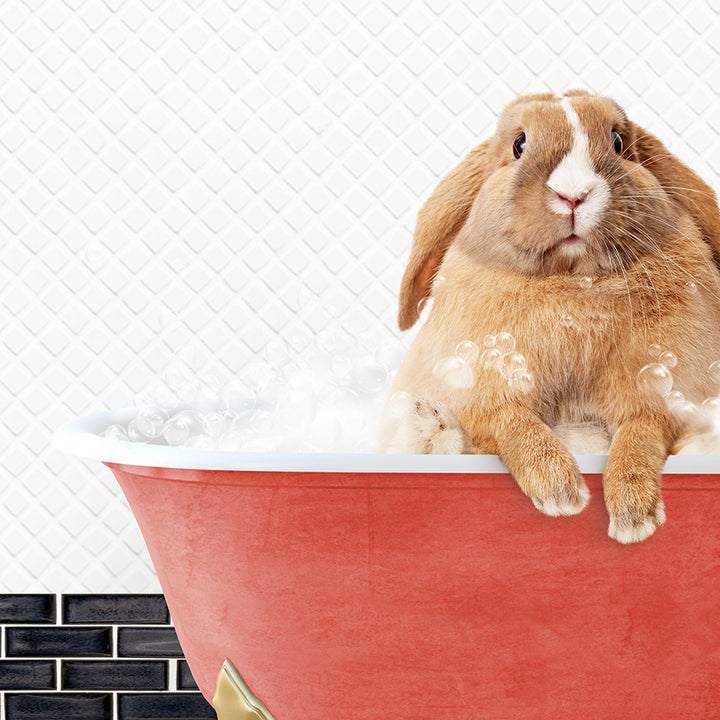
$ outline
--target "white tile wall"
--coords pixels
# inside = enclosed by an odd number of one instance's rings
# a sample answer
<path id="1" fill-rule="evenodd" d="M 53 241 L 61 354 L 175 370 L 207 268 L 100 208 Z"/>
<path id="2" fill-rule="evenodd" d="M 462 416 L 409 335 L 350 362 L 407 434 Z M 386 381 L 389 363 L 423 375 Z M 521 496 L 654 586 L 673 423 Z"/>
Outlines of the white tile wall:
<path id="1" fill-rule="evenodd" d="M 330 327 L 375 328 L 385 339 L 394 334 L 395 296 L 417 209 L 438 178 L 489 131 L 501 106 L 518 92 L 583 87 L 612 95 L 717 187 L 720 162 L 720 14 L 716 3 L 681 0 L 464 2 L 393 0 L 6 0 L 0 4 L 0 591 L 154 591 L 159 588 L 134 522 L 108 472 L 96 464 L 68 459 L 48 447 L 52 430 L 67 419 L 95 409 L 131 405 L 179 350 L 194 342 L 217 372 L 236 374 L 273 339 Z M 297 311 L 309 292 L 320 298 L 312 313 Z"/>

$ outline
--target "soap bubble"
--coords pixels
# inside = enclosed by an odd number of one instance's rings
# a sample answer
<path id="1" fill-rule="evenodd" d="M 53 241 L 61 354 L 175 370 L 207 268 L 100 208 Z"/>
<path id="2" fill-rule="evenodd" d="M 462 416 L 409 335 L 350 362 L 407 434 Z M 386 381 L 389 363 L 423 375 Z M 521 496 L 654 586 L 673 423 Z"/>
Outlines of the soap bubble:
<path id="1" fill-rule="evenodd" d="M 213 438 L 218 438 L 224 434 L 233 423 L 233 414 L 220 411 L 202 413 L 201 418 L 203 433 Z"/>
<path id="2" fill-rule="evenodd" d="M 484 337 L 483 342 L 484 346 L 488 348 L 492 348 L 496 346 L 497 342 L 497 335 L 489 334 Z"/>
<path id="3" fill-rule="evenodd" d="M 531 373 L 530 374 L 526 368 L 521 368 L 515 370 L 510 376 L 509 380 L 511 388 L 522 393 L 529 393 L 535 388 L 535 380 Z"/>
<path id="4" fill-rule="evenodd" d="M 259 361 L 253 361 L 244 367 L 242 376 L 244 380 L 258 395 L 261 395 L 278 384 L 278 376 L 267 363 Z"/>
<path id="5" fill-rule="evenodd" d="M 220 380 L 216 377 L 211 375 L 203 377 L 200 383 L 193 399 L 193 410 L 198 413 L 211 412 L 215 411 L 221 406 L 220 389 Z"/>
<path id="6" fill-rule="evenodd" d="M 232 409 L 238 412 L 248 410 L 252 410 L 257 404 L 257 396 L 253 389 L 242 379 L 236 378 L 229 381 L 220 389 L 219 396 L 221 406 L 227 409 Z"/>
<path id="7" fill-rule="evenodd" d="M 709 373 L 711 378 L 716 384 L 720 385 L 720 360 L 715 360 L 709 367 Z"/>
<path id="8" fill-rule="evenodd" d="M 128 438 L 130 442 L 139 443 L 146 443 L 153 439 L 152 436 L 145 433 L 142 428 L 138 426 L 137 419 L 135 418 L 128 423 L 127 430 Z"/>
<path id="9" fill-rule="evenodd" d="M 658 359 L 659 363 L 663 365 L 669 370 L 673 369 L 677 363 L 677 358 L 675 354 L 670 351 L 665 351 L 660 354 Z"/>
<path id="10" fill-rule="evenodd" d="M 645 392 L 649 394 L 656 394 L 664 397 L 668 395 L 672 389 L 673 381 L 672 375 L 666 367 L 659 363 L 651 363 L 643 367 L 638 374 L 638 386 Z"/>
<path id="11" fill-rule="evenodd" d="M 682 392 L 673 389 L 665 398 L 668 408 L 681 422 L 685 422 L 689 421 L 698 414 L 699 410 L 698 406 L 687 400 Z"/>
<path id="12" fill-rule="evenodd" d="M 492 369 L 498 369 L 502 356 L 501 352 L 498 348 L 494 347 L 488 349 L 483 352 L 480 358 L 482 364 L 485 368 Z"/>
<path id="13" fill-rule="evenodd" d="M 473 342 L 468 340 L 459 343 L 456 347 L 456 355 L 462 359 L 467 363 L 471 365 L 475 363 L 479 356 L 479 347 Z"/>
<path id="14" fill-rule="evenodd" d="M 398 391 L 391 395 L 388 401 L 388 408 L 390 413 L 396 417 L 404 415 L 410 408 L 414 401 L 414 398 L 409 393 L 402 391 Z"/>
<path id="15" fill-rule="evenodd" d="M 111 425 L 102 433 L 103 437 L 110 440 L 129 441 L 127 429 L 123 426 L 118 424 Z"/>
<path id="16" fill-rule="evenodd" d="M 358 360 L 353 369 L 353 382 L 357 389 L 362 393 L 370 394 L 380 392 L 386 387 L 388 379 L 388 372 L 386 368 L 378 363 L 372 357 L 366 357 Z"/>
<path id="17" fill-rule="evenodd" d="M 333 355 L 330 360 L 331 370 L 336 377 L 343 378 L 347 376 L 352 372 L 353 366 L 352 360 L 345 355 Z"/>
<path id="18" fill-rule="evenodd" d="M 196 415 L 190 411 L 183 411 L 176 414 L 168 420 L 163 429 L 162 433 L 168 445 L 179 446 L 187 443 L 192 436 L 201 432 L 200 423 Z"/>
<path id="19" fill-rule="evenodd" d="M 357 349 L 363 353 L 374 354 L 376 348 L 381 347 L 381 335 L 375 327 L 360 333 L 356 338 L 356 343 Z"/>
<path id="20" fill-rule="evenodd" d="M 574 323 L 574 318 L 569 314 L 563 314 L 560 319 L 560 324 L 565 327 L 570 328 Z"/>
<path id="21" fill-rule="evenodd" d="M 312 347 L 313 341 L 310 335 L 305 332 L 295 331 L 288 336 L 287 341 L 288 346 L 292 351 L 293 355 L 297 357 L 308 351 L 308 349 Z"/>
<path id="22" fill-rule="evenodd" d="M 662 348 L 659 344 L 655 343 L 649 346 L 648 351 L 651 357 L 657 357 L 661 354 L 662 350 Z"/>
<path id="23" fill-rule="evenodd" d="M 690 281 L 685 283 L 684 288 L 687 293 L 692 295 L 696 294 L 697 290 L 697 286 L 695 282 Z"/>
<path id="24" fill-rule="evenodd" d="M 436 364 L 433 370 L 433 375 L 441 382 L 443 382 L 454 388 L 469 388 L 473 383 L 473 374 L 471 369 L 467 363 L 460 357 L 451 356 L 443 358 Z"/>
<path id="25" fill-rule="evenodd" d="M 593 282 L 592 278 L 588 276 L 585 276 L 580 279 L 580 287 L 585 290 L 592 288 Z"/>
<path id="26" fill-rule="evenodd" d="M 710 423 L 711 423 L 714 431 L 718 433 L 720 422 L 720 397 L 712 397 L 704 400 L 701 405 L 700 410 L 705 419 Z"/>
<path id="27" fill-rule="evenodd" d="M 496 336 L 497 338 L 496 346 L 502 355 L 513 352 L 515 349 L 516 344 L 515 339 L 509 332 L 503 332 Z"/>
<path id="28" fill-rule="evenodd" d="M 159 437 L 162 433 L 163 428 L 169 417 L 168 412 L 162 407 L 149 407 L 141 408 L 136 415 L 134 421 L 136 429 L 145 436 L 152 439 Z"/>
<path id="29" fill-rule="evenodd" d="M 321 330 L 316 337 L 316 345 L 321 351 L 331 355 L 343 351 L 345 348 L 345 344 L 339 334 L 331 330 Z"/>
<path id="30" fill-rule="evenodd" d="M 673 390 L 667 394 L 666 399 L 667 404 L 671 409 L 678 408 L 682 406 L 686 403 L 686 399 L 683 393 L 677 390 Z"/>
<path id="31" fill-rule="evenodd" d="M 425 320 L 429 314 L 432 308 L 433 302 L 433 298 L 430 296 L 426 296 L 420 300 L 417 306 L 417 310 L 421 320 Z"/>
<path id="32" fill-rule="evenodd" d="M 391 369 L 399 367 L 408 349 L 403 341 L 398 340 L 389 342 L 383 341 L 374 353 L 375 360 L 381 365 L 385 366 L 389 373 Z"/>
<path id="33" fill-rule="evenodd" d="M 273 429 L 274 423 L 274 417 L 272 412 L 266 408 L 259 408 L 252 413 L 249 423 L 251 429 L 256 433 L 262 435 L 269 433 Z"/>
<path id="34" fill-rule="evenodd" d="M 149 390 L 149 393 L 152 404 L 157 407 L 161 407 L 173 409 L 178 405 L 178 396 L 164 380 L 158 378 L 158 381 L 152 384 Z"/>
<path id="35" fill-rule="evenodd" d="M 275 339 L 267 343 L 264 351 L 265 359 L 270 367 L 278 370 L 285 366 L 291 359 L 290 353 L 287 344 L 280 339 Z"/>
<path id="36" fill-rule="evenodd" d="M 166 368 L 163 376 L 165 383 L 176 396 L 180 398 L 190 398 L 195 395 L 199 382 L 197 377 L 188 364 L 180 357 L 176 356 Z"/>
<path id="37" fill-rule="evenodd" d="M 502 374 L 508 379 L 515 371 L 525 369 L 526 367 L 526 358 L 520 353 L 515 351 L 515 352 L 505 354 L 502 357 L 499 364 L 499 368 Z"/>

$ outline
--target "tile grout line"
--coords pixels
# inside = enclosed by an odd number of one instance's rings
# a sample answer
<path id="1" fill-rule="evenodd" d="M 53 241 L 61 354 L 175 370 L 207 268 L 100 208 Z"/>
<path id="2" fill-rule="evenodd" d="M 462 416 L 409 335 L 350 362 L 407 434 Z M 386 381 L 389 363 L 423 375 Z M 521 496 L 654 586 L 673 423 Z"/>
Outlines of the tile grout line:
<path id="1" fill-rule="evenodd" d="M 112 660 L 117 660 L 119 651 L 118 645 L 119 629 L 117 624 L 113 624 L 111 627 Z M 112 693 L 112 709 L 111 714 L 113 720 L 118 720 L 119 716 L 119 693 L 116 691 Z"/>
<path id="2" fill-rule="evenodd" d="M 5 658 L 5 625 L 0 626 L 0 658 Z M 5 720 L 5 692 L 0 692 L 0 720 Z"/>
<path id="3" fill-rule="evenodd" d="M 168 664 L 168 675 L 167 692 L 177 692 L 178 668 L 178 659 L 169 659 Z"/>
<path id="4" fill-rule="evenodd" d="M 62 593 L 59 592 L 55 594 L 55 626 L 60 628 L 63 624 L 63 615 L 64 597 Z M 56 657 L 56 691 L 61 692 L 62 657 Z"/>

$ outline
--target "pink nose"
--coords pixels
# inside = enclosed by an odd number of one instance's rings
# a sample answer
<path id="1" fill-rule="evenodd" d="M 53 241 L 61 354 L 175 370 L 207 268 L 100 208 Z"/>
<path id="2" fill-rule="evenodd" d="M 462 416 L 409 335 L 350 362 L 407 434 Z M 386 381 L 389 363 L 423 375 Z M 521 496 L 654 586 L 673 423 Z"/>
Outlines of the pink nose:
<path id="1" fill-rule="evenodd" d="M 582 193 L 576 197 L 567 197 L 560 193 L 556 192 L 557 197 L 564 202 L 573 210 L 587 199 L 590 194 L 589 190 Z"/>

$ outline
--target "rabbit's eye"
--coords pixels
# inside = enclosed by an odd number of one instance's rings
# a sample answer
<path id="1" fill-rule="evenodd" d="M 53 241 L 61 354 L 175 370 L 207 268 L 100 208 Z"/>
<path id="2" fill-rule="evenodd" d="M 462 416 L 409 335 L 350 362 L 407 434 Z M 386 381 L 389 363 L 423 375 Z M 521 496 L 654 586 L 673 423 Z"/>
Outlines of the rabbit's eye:
<path id="1" fill-rule="evenodd" d="M 623 152 L 623 141 L 620 135 L 617 131 L 613 130 L 611 136 L 613 144 L 614 151 L 619 155 Z"/>
<path id="2" fill-rule="evenodd" d="M 521 133 L 515 140 L 513 145 L 513 149 L 514 157 L 518 160 L 525 150 L 526 141 L 526 137 L 524 133 Z"/>

